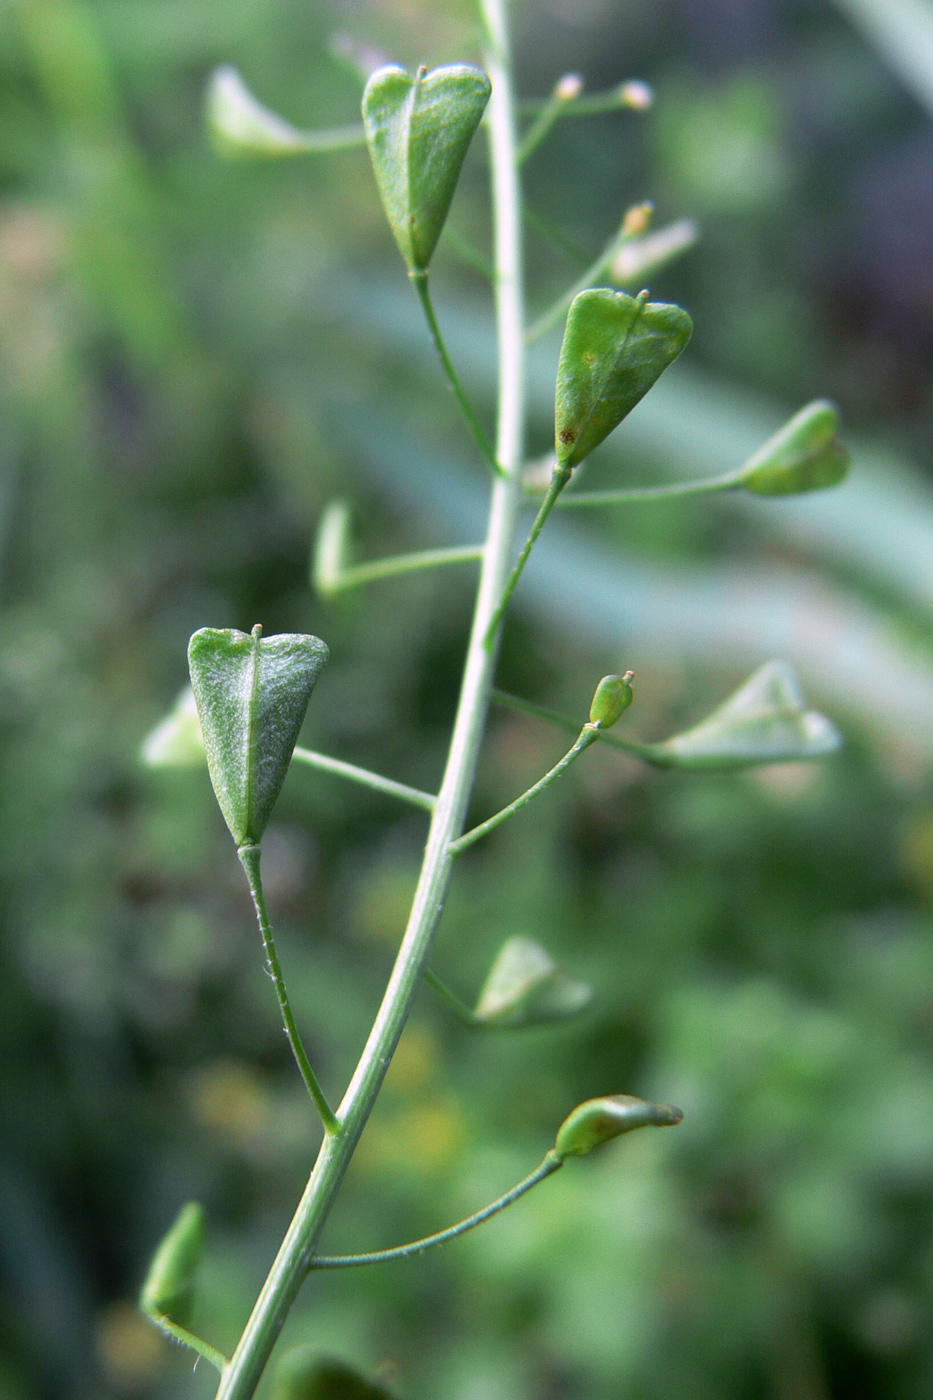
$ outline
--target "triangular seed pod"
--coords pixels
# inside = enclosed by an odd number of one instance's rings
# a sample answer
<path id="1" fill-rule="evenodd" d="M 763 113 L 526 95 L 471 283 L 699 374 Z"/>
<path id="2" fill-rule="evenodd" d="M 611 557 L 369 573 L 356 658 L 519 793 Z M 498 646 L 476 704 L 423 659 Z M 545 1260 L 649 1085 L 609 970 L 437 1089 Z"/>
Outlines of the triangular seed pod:
<path id="1" fill-rule="evenodd" d="M 157 1248 L 140 1295 L 140 1308 L 149 1318 L 165 1318 L 182 1328 L 190 1327 L 194 1307 L 196 1279 L 204 1249 L 205 1237 L 204 1213 L 199 1203 L 190 1201 L 181 1210 L 174 1223 Z"/>
<path id="2" fill-rule="evenodd" d="M 616 1095 L 587 1100 L 572 1111 L 558 1131 L 553 1152 L 562 1160 L 568 1156 L 584 1156 L 603 1143 L 625 1133 L 647 1126 L 674 1126 L 682 1120 L 683 1115 L 680 1109 L 667 1105 L 657 1105 L 629 1095 Z"/>
<path id="3" fill-rule="evenodd" d="M 263 639 L 257 626 L 251 635 L 232 629 L 200 629 L 189 642 L 189 667 L 200 718 L 211 781 L 225 820 L 238 846 L 258 845 L 284 781 L 313 687 L 330 654 L 319 637 L 287 633 Z"/>
<path id="4" fill-rule="evenodd" d="M 592 997 L 592 989 L 586 984 L 569 978 L 553 961 L 539 943 L 524 937 L 512 937 L 503 944 L 482 987 L 473 1015 L 475 1019 L 491 1026 L 520 1027 L 539 1025 L 569 1017 L 584 1009 Z"/>
<path id="5" fill-rule="evenodd" d="M 605 730 L 613 726 L 632 703 L 633 693 L 631 682 L 634 678 L 634 672 L 628 671 L 624 676 L 614 675 L 605 676 L 600 681 L 594 694 L 589 713 L 589 722 Z"/>
<path id="6" fill-rule="evenodd" d="M 303 1347 L 286 1354 L 278 1367 L 272 1393 L 272 1400 L 394 1400 L 393 1393 L 380 1384 L 369 1380 L 341 1361 L 322 1355 L 311 1347 Z"/>
<path id="7" fill-rule="evenodd" d="M 465 157 L 492 91 L 485 73 L 469 65 L 455 65 L 429 70 L 422 68 L 414 75 L 395 65 L 378 69 L 368 80 L 363 96 L 362 111 L 368 146 L 383 206 L 401 253 L 411 273 L 426 270 L 443 228 Z"/>
<path id="8" fill-rule="evenodd" d="M 661 759 L 678 768 L 719 770 L 780 762 L 817 759 L 838 750 L 842 742 L 839 732 L 826 716 L 807 709 L 795 672 L 785 661 L 773 660 L 761 667 L 723 704 L 694 728 L 652 747 Z"/>
<path id="9" fill-rule="evenodd" d="M 835 486 L 845 479 L 849 469 L 850 454 L 837 436 L 840 424 L 836 408 L 826 400 L 817 400 L 801 409 L 748 460 L 738 474 L 737 484 L 746 490 L 762 495 L 791 495 Z"/>
<path id="10" fill-rule="evenodd" d="M 143 763 L 150 768 L 203 766 L 205 759 L 204 743 L 195 699 L 191 686 L 186 686 L 179 694 L 171 710 L 150 732 L 141 745 L 140 756 Z"/>
<path id="11" fill-rule="evenodd" d="M 578 294 L 569 309 L 557 376 L 555 412 L 555 443 L 559 467 L 573 468 L 588 456 L 628 414 L 687 345 L 693 329 L 690 316 L 677 305 L 648 302 L 644 292 L 635 297 L 607 289 L 591 289 Z"/>
<path id="12" fill-rule="evenodd" d="M 307 144 L 298 130 L 285 120 L 259 102 L 247 87 L 238 71 L 231 66 L 225 65 L 215 70 L 210 79 L 206 96 L 206 112 L 209 131 L 220 154 L 230 158 L 259 156 L 276 157 L 298 154 L 307 149 Z"/>

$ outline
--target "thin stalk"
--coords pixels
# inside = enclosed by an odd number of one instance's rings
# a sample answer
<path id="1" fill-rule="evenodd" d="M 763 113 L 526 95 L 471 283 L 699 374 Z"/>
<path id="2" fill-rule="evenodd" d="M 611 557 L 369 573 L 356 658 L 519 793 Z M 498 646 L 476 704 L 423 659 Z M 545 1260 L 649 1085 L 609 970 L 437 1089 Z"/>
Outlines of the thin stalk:
<path id="1" fill-rule="evenodd" d="M 424 980 L 453 1011 L 459 1018 L 472 1027 L 485 1027 L 488 1023 L 477 1016 L 431 969 L 426 967 L 423 973 Z"/>
<path id="2" fill-rule="evenodd" d="M 462 261 L 476 271 L 490 283 L 494 282 L 495 272 L 491 263 L 477 247 L 449 221 L 445 224 L 444 236 L 454 254 Z"/>
<path id="3" fill-rule="evenodd" d="M 430 812 L 434 810 L 437 800 L 435 796 L 382 776 L 371 771 L 312 750 L 296 747 L 293 753 L 293 760 L 308 766 L 357 783 L 378 792 L 400 799 Z"/>
<path id="4" fill-rule="evenodd" d="M 427 1249 L 444 1243 L 474 1228 L 509 1206 L 523 1195 L 560 1168 L 564 1161 L 550 1150 L 537 1168 L 509 1191 L 479 1211 L 443 1231 L 397 1247 L 365 1254 L 338 1256 L 317 1256 L 311 1261 L 310 1270 L 353 1267 L 392 1261 L 423 1253 Z"/>
<path id="5" fill-rule="evenodd" d="M 738 473 L 732 472 L 704 480 L 645 488 L 631 488 L 593 492 L 576 492 L 563 496 L 559 503 L 561 509 L 591 507 L 620 504 L 647 503 L 681 497 L 688 497 L 719 493 L 742 488 Z"/>
<path id="6" fill-rule="evenodd" d="M 330 596 L 364 584 L 408 573 L 476 561 L 482 559 L 484 546 L 480 544 L 436 549 L 403 554 L 348 567 L 341 570 L 337 578 L 329 583 L 327 591 Z"/>
<path id="7" fill-rule="evenodd" d="M 215 1368 L 222 1375 L 229 1362 L 221 1352 L 202 1339 L 191 1333 L 160 1313 L 147 1310 L 145 1314 L 165 1336 L 193 1350 Z"/>
<path id="8" fill-rule="evenodd" d="M 527 538 L 519 556 L 509 576 L 498 604 L 489 625 L 488 641 L 496 634 L 500 626 L 509 602 L 522 574 L 528 558 L 559 495 L 571 478 L 573 468 L 565 468 L 558 466 L 554 471 L 549 485 Z"/>
<path id="9" fill-rule="evenodd" d="M 339 1124 L 325 1096 L 302 1043 L 291 1009 L 267 911 L 261 879 L 261 851 L 259 846 L 249 845 L 238 848 L 239 858 L 247 876 L 270 971 L 287 1037 L 308 1091 L 322 1119 L 326 1134 L 332 1134 L 338 1130 Z"/>
<path id="10" fill-rule="evenodd" d="M 437 319 L 430 293 L 428 269 L 408 274 L 416 289 L 436 348 L 444 370 L 465 420 L 483 456 L 494 472 L 499 473 L 501 469 L 499 461 L 463 388 L 452 362 Z"/>
<path id="11" fill-rule="evenodd" d="M 250 1400 L 289 1310 L 309 1269 L 318 1237 L 377 1096 L 412 1006 L 449 885 L 454 860 L 448 845 L 462 829 L 488 709 L 499 636 L 486 637 L 508 570 L 519 507 L 525 409 L 523 315 L 519 183 L 515 155 L 515 126 L 504 0 L 479 0 L 488 38 L 484 62 L 493 84 L 487 123 L 492 178 L 499 374 L 498 422 L 495 457 L 502 469 L 492 483 L 487 535 L 460 697 L 443 783 L 437 800 L 410 918 L 384 998 L 349 1088 L 338 1111 L 339 1131 L 325 1136 L 318 1159 L 251 1316 L 221 1380 L 216 1400 Z"/>
<path id="12" fill-rule="evenodd" d="M 566 258 L 582 267 L 589 266 L 590 254 L 566 235 L 525 201 L 523 205 L 523 215 L 526 223 L 562 253 Z"/>
<path id="13" fill-rule="evenodd" d="M 512 816 L 521 810 L 548 787 L 588 748 L 600 737 L 598 726 L 586 724 L 582 730 L 573 746 L 551 770 L 510 804 L 484 822 L 453 841 L 450 848 L 456 855 L 461 853 L 501 825 Z"/>
<path id="14" fill-rule="evenodd" d="M 553 302 L 549 308 L 536 319 L 526 332 L 526 343 L 530 345 L 546 334 L 567 310 L 576 296 L 602 277 L 622 248 L 632 241 L 633 236 L 621 230 L 615 234 L 602 251 L 568 290 Z"/>
<path id="15" fill-rule="evenodd" d="M 518 151 L 517 159 L 523 165 L 546 138 L 562 113 L 562 109 L 568 105 L 568 99 L 553 96 L 545 103 L 523 136 Z"/>
<path id="16" fill-rule="evenodd" d="M 491 695 L 491 702 L 500 707 L 547 721 L 569 732 L 578 732 L 579 721 L 543 706 L 511 695 L 495 688 Z M 658 767 L 670 767 L 674 765 L 657 745 L 643 744 L 600 730 L 597 735 L 603 743 Z"/>
<path id="17" fill-rule="evenodd" d="M 583 95 L 564 102 L 561 106 L 560 116 L 586 116 L 627 109 L 630 105 L 623 95 L 624 83 L 609 90 L 589 95 Z M 547 109 L 552 99 L 525 100 L 518 104 L 518 113 L 523 116 L 535 116 Z"/>

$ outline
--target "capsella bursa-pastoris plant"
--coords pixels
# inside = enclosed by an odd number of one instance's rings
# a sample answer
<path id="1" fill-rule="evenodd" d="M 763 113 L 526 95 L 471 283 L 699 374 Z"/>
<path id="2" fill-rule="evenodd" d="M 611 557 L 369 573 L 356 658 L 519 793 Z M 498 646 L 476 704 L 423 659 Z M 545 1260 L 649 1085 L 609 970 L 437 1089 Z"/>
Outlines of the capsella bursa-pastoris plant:
<path id="1" fill-rule="evenodd" d="M 833 406 L 820 400 L 803 409 L 744 464 L 715 478 L 641 490 L 569 491 L 576 469 L 628 414 L 689 343 L 693 323 L 684 309 L 604 283 L 614 269 L 630 282 L 690 241 L 648 232 L 650 205 L 635 205 L 588 278 L 527 326 L 522 275 L 520 168 L 558 120 L 590 111 L 646 107 L 651 91 L 635 82 L 589 97 L 575 74 L 562 78 L 520 132 L 512 86 L 505 0 L 479 0 L 484 32 L 483 68 L 462 64 L 411 73 L 394 65 L 372 73 L 362 99 L 363 126 L 302 132 L 258 103 L 232 68 L 216 73 L 207 107 L 214 139 L 227 156 L 282 157 L 368 145 L 379 197 L 448 380 L 489 478 L 488 529 L 479 543 L 359 563 L 353 561 L 349 506 L 336 500 L 323 511 L 312 569 L 313 582 L 324 598 L 401 573 L 473 562 L 479 574 L 459 701 L 440 789 L 432 794 L 296 744 L 309 701 L 327 661 L 328 647 L 316 637 L 202 628 L 189 647 L 191 688 L 147 741 L 143 753 L 150 764 L 206 762 L 211 781 L 249 883 L 280 1014 L 300 1073 L 323 1123 L 323 1140 L 301 1200 L 234 1352 L 229 1358 L 191 1331 L 197 1271 L 206 1233 L 203 1211 L 185 1204 L 159 1247 L 141 1296 L 142 1309 L 167 1335 L 195 1350 L 220 1371 L 219 1400 L 248 1400 L 262 1376 L 285 1317 L 309 1273 L 403 1257 L 455 1237 L 497 1214 L 572 1159 L 637 1128 L 677 1124 L 680 1110 L 612 1091 L 572 1109 L 538 1167 L 500 1198 L 437 1234 L 387 1250 L 345 1257 L 327 1256 L 318 1244 L 341 1180 L 366 1124 L 422 980 L 476 1031 L 548 1023 L 581 1013 L 592 995 L 530 938 L 512 938 L 500 949 L 474 1007 L 465 1006 L 428 966 L 432 940 L 459 855 L 537 798 L 587 750 L 606 743 L 658 767 L 715 771 L 822 757 L 840 744 L 833 724 L 807 708 L 792 670 L 780 660 L 767 663 L 709 717 L 687 732 L 648 745 L 626 737 L 621 722 L 634 698 L 632 672 L 599 679 L 585 719 L 562 715 L 494 688 L 502 617 L 551 509 L 632 505 L 690 494 L 733 491 L 779 496 L 833 486 L 844 478 L 848 463 Z M 329 771 L 422 809 L 429 822 L 420 877 L 396 963 L 358 1065 L 340 1103 L 330 1103 L 303 1046 L 297 1023 L 313 1015 L 313 1006 L 292 1010 L 262 890 L 262 837 L 292 761 Z M 481 125 L 488 140 L 493 231 L 493 282 L 499 353 L 498 423 L 491 435 L 468 398 L 445 344 L 430 292 L 430 269 L 466 155 Z M 468 831 L 465 820 L 488 711 L 494 703 L 566 729 L 575 737 L 563 759 L 502 811 Z M 537 489 L 524 461 L 524 356 L 527 342 L 566 316 L 555 389 L 555 439 L 549 481 Z M 306 1396 L 387 1394 L 342 1363 L 309 1356 L 285 1358 L 281 1394 Z M 531 498 L 538 513 L 523 543 L 518 533 L 519 513 Z"/>

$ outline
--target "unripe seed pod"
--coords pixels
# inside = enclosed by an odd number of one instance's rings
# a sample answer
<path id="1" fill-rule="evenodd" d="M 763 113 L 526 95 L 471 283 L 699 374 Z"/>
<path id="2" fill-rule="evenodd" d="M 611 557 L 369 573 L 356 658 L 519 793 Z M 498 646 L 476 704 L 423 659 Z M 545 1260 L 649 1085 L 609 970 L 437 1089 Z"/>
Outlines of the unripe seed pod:
<path id="1" fill-rule="evenodd" d="M 198 1202 L 189 1202 L 181 1210 L 174 1223 L 157 1248 L 140 1295 L 140 1309 L 150 1317 L 165 1318 L 179 1326 L 187 1328 L 191 1323 L 195 1298 L 196 1277 L 203 1253 L 205 1238 L 204 1210 Z"/>
<path id="2" fill-rule="evenodd" d="M 615 724 L 632 702 L 633 694 L 631 682 L 635 674 L 629 670 L 624 676 L 608 675 L 601 679 L 594 694 L 589 711 L 589 722 L 605 730 Z"/>
<path id="3" fill-rule="evenodd" d="M 738 484 L 746 490 L 763 495 L 788 495 L 823 489 L 839 484 L 848 474 L 850 457 L 848 450 L 838 439 L 839 419 L 835 406 L 825 400 L 817 400 L 800 410 L 749 459 L 739 474 Z"/>
<path id="4" fill-rule="evenodd" d="M 559 1129 L 555 1142 L 554 1152 L 561 1160 L 572 1155 L 584 1156 L 603 1143 L 625 1133 L 647 1126 L 674 1126 L 683 1118 L 682 1110 L 671 1106 L 654 1104 L 630 1095 L 616 1095 L 587 1100 L 572 1111 Z"/>

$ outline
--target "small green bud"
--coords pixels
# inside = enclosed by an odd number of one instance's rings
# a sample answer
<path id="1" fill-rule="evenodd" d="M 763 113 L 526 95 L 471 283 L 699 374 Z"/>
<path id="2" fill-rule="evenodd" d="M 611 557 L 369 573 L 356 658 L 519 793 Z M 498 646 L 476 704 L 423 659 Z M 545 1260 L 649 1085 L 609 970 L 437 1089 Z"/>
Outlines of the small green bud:
<path id="1" fill-rule="evenodd" d="M 205 759 L 204 743 L 195 699 L 191 687 L 187 685 L 180 693 L 168 715 L 150 732 L 141 745 L 140 756 L 143 763 L 150 768 L 203 766 Z"/>
<path id="2" fill-rule="evenodd" d="M 559 1129 L 555 1142 L 554 1152 L 562 1160 L 568 1156 L 584 1156 L 603 1143 L 623 1134 L 645 1126 L 674 1126 L 682 1120 L 682 1110 L 671 1106 L 654 1104 L 629 1095 L 616 1095 L 587 1100 L 572 1111 Z"/>
<path id="3" fill-rule="evenodd" d="M 271 1400 L 393 1400 L 392 1393 L 382 1385 L 372 1382 L 339 1360 L 323 1356 L 311 1347 L 301 1347 L 284 1356 L 277 1370 Z"/>
<path id="4" fill-rule="evenodd" d="M 181 1210 L 174 1223 L 157 1248 L 140 1295 L 140 1309 L 151 1318 L 165 1318 L 183 1328 L 189 1327 L 192 1320 L 197 1274 L 203 1254 L 205 1239 L 204 1212 L 199 1202 L 189 1202 Z"/>
<path id="5" fill-rule="evenodd" d="M 633 298 L 624 293 L 603 288 L 586 290 L 575 297 L 569 310 L 558 369 L 555 411 L 555 444 L 559 467 L 572 469 L 589 455 L 636 405 L 664 371 L 682 353 L 692 334 L 692 318 L 677 305 L 648 302 L 646 291 Z"/>
<path id="6" fill-rule="evenodd" d="M 318 637 L 287 633 L 264 639 L 258 625 L 250 636 L 234 629 L 200 629 L 189 642 L 189 668 L 200 719 L 211 780 L 221 809 L 237 846 L 258 845 L 282 786 L 314 685 L 328 658 L 328 648 Z"/>
<path id="7" fill-rule="evenodd" d="M 796 675 L 786 662 L 776 660 L 766 663 L 717 709 L 694 728 L 652 747 L 669 766 L 697 770 L 725 770 L 780 762 L 816 759 L 838 750 L 843 740 L 829 718 L 807 709 Z"/>
<path id="8" fill-rule="evenodd" d="M 738 477 L 738 484 L 746 490 L 762 495 L 788 495 L 829 488 L 844 480 L 849 471 L 850 453 L 838 439 L 839 419 L 835 406 L 824 400 L 817 400 L 799 411 L 746 462 Z"/>
<path id="9" fill-rule="evenodd" d="M 258 101 L 249 90 L 237 70 L 231 66 L 225 65 L 215 70 L 209 81 L 206 97 L 206 112 L 209 131 L 220 154 L 230 158 L 262 156 L 275 157 L 299 154 L 307 149 L 307 144 L 298 130 Z"/>
<path id="10" fill-rule="evenodd" d="M 503 944 L 483 985 L 473 1015 L 486 1025 L 516 1028 L 543 1024 L 572 1016 L 583 1010 L 592 998 L 592 990 L 587 984 L 570 979 L 553 961 L 539 944 L 528 938 L 512 937 Z"/>
<path id="11" fill-rule="evenodd" d="M 623 676 L 609 675 L 602 678 L 595 691 L 589 712 L 589 722 L 603 730 L 611 728 L 631 704 L 633 699 L 633 691 L 631 683 L 634 678 L 633 671 L 627 671 Z"/>
<path id="12" fill-rule="evenodd" d="M 431 70 L 421 67 L 415 75 L 395 65 L 379 68 L 369 79 L 363 95 L 362 109 L 367 141 L 381 199 L 396 242 L 411 274 L 426 271 L 446 220 L 465 156 L 488 102 L 491 86 L 483 71 L 467 65 L 452 65 Z"/>

